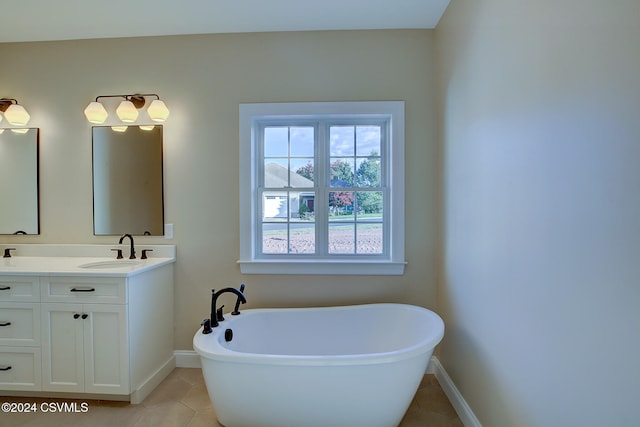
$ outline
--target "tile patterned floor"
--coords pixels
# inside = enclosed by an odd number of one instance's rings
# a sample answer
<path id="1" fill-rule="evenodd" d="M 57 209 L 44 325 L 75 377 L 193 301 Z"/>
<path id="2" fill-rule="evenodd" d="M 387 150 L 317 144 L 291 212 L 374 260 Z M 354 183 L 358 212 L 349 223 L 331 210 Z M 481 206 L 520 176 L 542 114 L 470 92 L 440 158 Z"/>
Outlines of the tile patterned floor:
<path id="1" fill-rule="evenodd" d="M 88 403 L 88 411 L 84 413 L 44 413 L 39 410 L 35 413 L 24 414 L 0 413 L 0 427 L 49 427 L 58 426 L 87 427 L 205 427 L 220 427 L 210 402 L 200 369 L 176 368 L 140 405 L 134 405 L 124 402 L 39 398 L 0 397 L 0 402 L 27 402 L 38 407 L 43 403 L 59 402 L 76 403 L 79 411 L 83 402 Z M 463 425 L 434 376 L 426 374 L 409 409 L 399 427 L 459 427 Z"/>

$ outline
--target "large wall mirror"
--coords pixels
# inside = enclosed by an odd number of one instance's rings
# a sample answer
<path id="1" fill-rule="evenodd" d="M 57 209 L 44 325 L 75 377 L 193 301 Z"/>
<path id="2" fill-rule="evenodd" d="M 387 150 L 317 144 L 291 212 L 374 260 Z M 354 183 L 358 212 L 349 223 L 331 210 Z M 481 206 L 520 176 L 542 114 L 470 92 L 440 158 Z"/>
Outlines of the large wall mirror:
<path id="1" fill-rule="evenodd" d="M 40 234 L 39 217 L 39 128 L 24 128 L 22 129 L 0 129 L 0 234 Z"/>
<path id="2" fill-rule="evenodd" d="M 108 126 L 93 127 L 93 183 L 94 235 L 121 235 L 127 233 L 134 235 L 164 235 L 163 201 L 163 126 L 155 126 L 149 130 L 142 129 L 138 126 L 130 126 L 115 130 Z"/>

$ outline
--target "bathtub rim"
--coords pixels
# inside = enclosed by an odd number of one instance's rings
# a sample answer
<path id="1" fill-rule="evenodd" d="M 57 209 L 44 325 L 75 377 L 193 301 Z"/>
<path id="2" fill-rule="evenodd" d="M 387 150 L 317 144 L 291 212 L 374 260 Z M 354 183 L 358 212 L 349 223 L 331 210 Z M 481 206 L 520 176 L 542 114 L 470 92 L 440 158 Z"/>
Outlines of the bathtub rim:
<path id="1" fill-rule="evenodd" d="M 391 363 L 423 355 L 431 356 L 432 352 L 442 339 L 444 335 L 444 322 L 438 314 L 424 307 L 409 304 L 395 303 L 372 303 L 340 306 L 285 308 L 260 308 L 243 310 L 243 313 L 250 313 L 259 314 L 263 312 L 284 311 L 319 311 L 365 309 L 374 306 L 392 306 L 404 309 L 419 311 L 429 317 L 424 322 L 431 328 L 424 338 L 409 346 L 394 351 L 374 353 L 359 353 L 344 355 L 295 355 L 239 352 L 222 346 L 225 324 L 231 327 L 233 322 L 233 318 L 223 321 L 211 334 L 203 335 L 201 327 L 195 334 L 193 340 L 193 347 L 200 357 L 210 360 L 233 363 L 244 363 L 274 365 L 325 366 L 359 365 Z"/>

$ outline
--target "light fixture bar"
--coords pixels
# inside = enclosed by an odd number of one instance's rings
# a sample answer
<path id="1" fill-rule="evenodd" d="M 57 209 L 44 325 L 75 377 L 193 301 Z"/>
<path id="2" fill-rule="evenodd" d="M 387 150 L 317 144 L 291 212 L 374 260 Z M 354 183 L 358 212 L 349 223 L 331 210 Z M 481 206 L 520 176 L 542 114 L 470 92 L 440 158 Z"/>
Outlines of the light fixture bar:
<path id="1" fill-rule="evenodd" d="M 116 110 L 116 114 L 122 123 L 134 123 L 138 118 L 138 110 L 145 106 L 147 97 L 151 97 L 155 98 L 147 110 L 150 119 L 155 122 L 164 122 L 169 115 L 169 111 L 164 103 L 157 94 L 148 93 L 142 94 L 129 94 L 107 95 L 97 96 L 94 102 L 91 102 L 84 111 L 89 122 L 96 124 L 101 124 L 105 122 L 108 115 L 104 106 L 100 103 L 100 99 L 107 98 L 121 98 L 123 99 Z"/>

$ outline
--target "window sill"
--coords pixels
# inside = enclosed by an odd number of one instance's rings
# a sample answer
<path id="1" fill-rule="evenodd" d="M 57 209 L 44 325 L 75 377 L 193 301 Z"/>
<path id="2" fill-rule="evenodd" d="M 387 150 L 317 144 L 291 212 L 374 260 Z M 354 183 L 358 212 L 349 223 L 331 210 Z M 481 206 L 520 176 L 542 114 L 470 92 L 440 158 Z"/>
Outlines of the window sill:
<path id="1" fill-rule="evenodd" d="M 304 275 L 403 275 L 406 262 L 372 261 L 327 261 L 323 260 L 305 261 L 258 261 L 254 260 L 246 261 L 240 260 L 236 262 L 240 265 L 241 274 L 281 274 Z"/>

